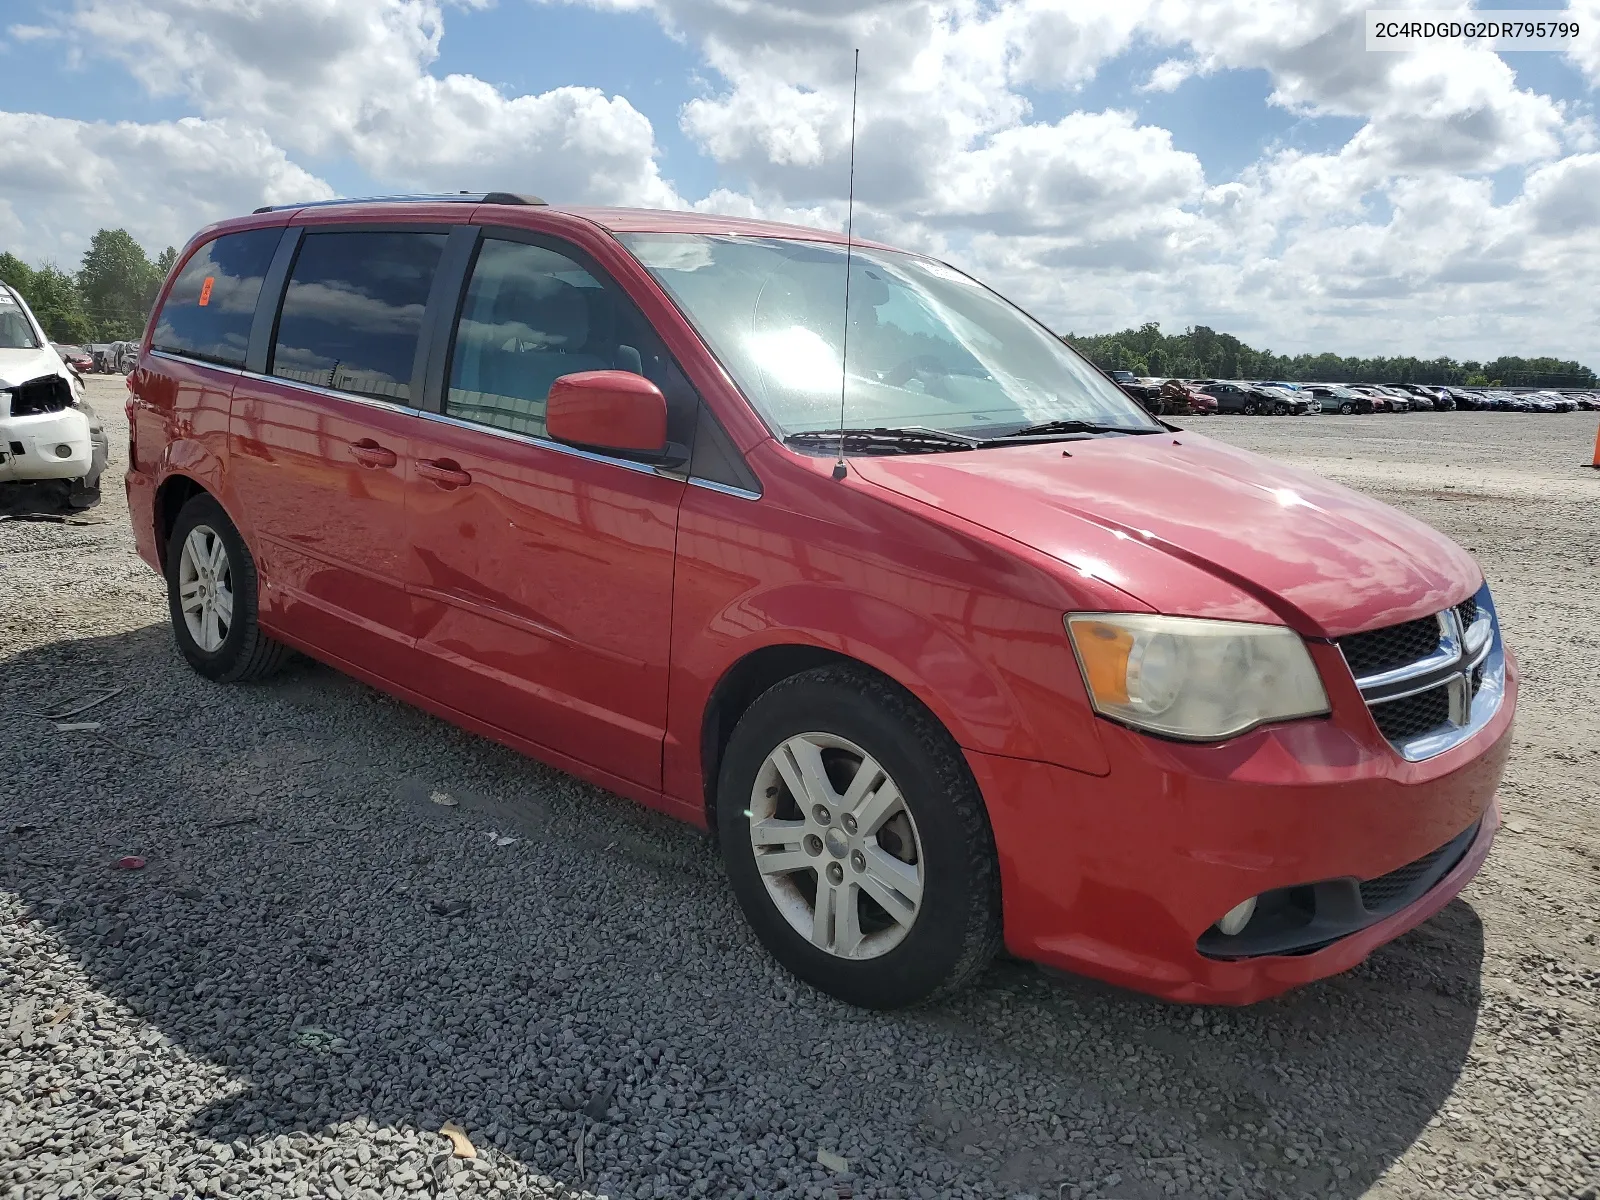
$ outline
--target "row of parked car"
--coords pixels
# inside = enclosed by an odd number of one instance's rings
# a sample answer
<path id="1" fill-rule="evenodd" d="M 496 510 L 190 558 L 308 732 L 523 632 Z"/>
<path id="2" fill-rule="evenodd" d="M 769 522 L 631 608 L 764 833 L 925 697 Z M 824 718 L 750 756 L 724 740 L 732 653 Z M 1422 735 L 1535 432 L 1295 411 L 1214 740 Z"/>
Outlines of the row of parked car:
<path id="1" fill-rule="evenodd" d="M 129 374 L 136 363 L 141 343 L 128 341 L 81 346 L 57 343 L 51 343 L 61 358 L 81 374 L 102 373 Z"/>
<path id="2" fill-rule="evenodd" d="M 1579 410 L 1600 410 L 1600 391 L 1562 390 L 1517 391 L 1394 383 L 1384 385 L 1202 379 L 1141 378 L 1118 370 L 1111 375 L 1125 391 L 1155 415 L 1207 415 L 1216 414 L 1281 415 L 1468 410 L 1532 412 L 1567 412 Z"/>

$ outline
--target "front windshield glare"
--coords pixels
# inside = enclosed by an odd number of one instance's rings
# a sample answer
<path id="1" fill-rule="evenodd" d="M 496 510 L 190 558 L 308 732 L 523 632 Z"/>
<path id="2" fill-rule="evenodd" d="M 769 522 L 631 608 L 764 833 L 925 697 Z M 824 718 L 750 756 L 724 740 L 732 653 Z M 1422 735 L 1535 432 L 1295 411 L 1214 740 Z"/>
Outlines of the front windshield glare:
<path id="1" fill-rule="evenodd" d="M 845 425 L 851 428 L 920 427 L 979 437 L 1003 436 L 1025 426 L 1054 421 L 1081 421 L 1139 430 L 1156 428 L 1147 415 L 1089 364 L 1025 314 L 966 276 L 937 262 L 903 253 L 856 248 L 851 269 Z M 839 426 L 846 248 L 837 244 L 767 238 L 670 234 L 623 234 L 621 239 L 671 295 L 779 437 Z"/>

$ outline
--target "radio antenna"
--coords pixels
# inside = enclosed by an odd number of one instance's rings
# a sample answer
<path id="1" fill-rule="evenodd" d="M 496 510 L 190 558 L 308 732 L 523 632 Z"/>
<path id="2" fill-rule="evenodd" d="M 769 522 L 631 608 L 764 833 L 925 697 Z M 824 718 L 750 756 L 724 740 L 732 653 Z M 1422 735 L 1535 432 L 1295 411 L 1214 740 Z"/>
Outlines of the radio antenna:
<path id="1" fill-rule="evenodd" d="M 854 52 L 850 138 L 849 179 L 847 210 L 847 238 L 843 329 L 841 351 L 841 385 L 838 456 L 832 472 L 834 480 L 843 480 L 848 474 L 844 453 L 845 439 L 848 340 L 849 328 L 849 303 L 853 249 L 853 201 L 857 104 L 859 80 L 859 47 Z"/>

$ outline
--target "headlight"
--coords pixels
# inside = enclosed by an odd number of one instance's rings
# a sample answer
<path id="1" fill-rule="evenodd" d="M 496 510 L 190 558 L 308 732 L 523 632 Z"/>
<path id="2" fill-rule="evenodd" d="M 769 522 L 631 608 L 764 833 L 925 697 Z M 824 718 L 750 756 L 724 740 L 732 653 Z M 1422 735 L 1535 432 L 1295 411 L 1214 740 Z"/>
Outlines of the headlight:
<path id="1" fill-rule="evenodd" d="M 1203 741 L 1224 739 L 1264 722 L 1327 714 L 1330 702 L 1300 635 L 1281 626 L 1140 614 L 1068 613 L 1065 622 L 1096 712 L 1144 730 L 1176 738 Z"/>

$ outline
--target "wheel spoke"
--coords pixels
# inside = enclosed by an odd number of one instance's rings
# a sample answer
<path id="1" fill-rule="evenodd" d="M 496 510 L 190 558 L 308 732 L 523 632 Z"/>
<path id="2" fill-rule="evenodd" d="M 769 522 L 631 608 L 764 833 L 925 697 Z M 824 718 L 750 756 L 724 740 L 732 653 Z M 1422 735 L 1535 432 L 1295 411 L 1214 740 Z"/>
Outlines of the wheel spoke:
<path id="1" fill-rule="evenodd" d="M 835 953 L 845 957 L 853 957 L 859 949 L 864 937 L 859 920 L 859 892 L 857 887 L 848 883 L 833 890 L 836 898 L 836 909 L 834 919 L 834 939 L 832 948 Z"/>
<path id="2" fill-rule="evenodd" d="M 909 924 L 914 918 L 921 899 L 922 888 L 916 867 L 894 857 L 880 847 L 873 846 L 864 851 L 867 870 L 859 877 L 861 887 L 879 903 L 892 918 L 901 924 Z"/>
<path id="3" fill-rule="evenodd" d="M 750 825 L 752 844 L 759 850 L 769 848 L 798 847 L 802 841 L 807 822 L 770 819 L 752 821 Z"/>
<path id="4" fill-rule="evenodd" d="M 203 527 L 198 527 L 190 531 L 185 541 L 184 557 L 191 565 L 197 574 L 203 566 L 209 566 L 209 552 L 205 539 L 205 532 Z"/>
<path id="5" fill-rule="evenodd" d="M 819 873 L 811 939 L 814 944 L 825 950 L 833 950 L 835 938 L 835 921 L 842 890 L 829 883 L 823 873 Z"/>
<path id="6" fill-rule="evenodd" d="M 806 854 L 803 849 L 796 847 L 792 849 L 760 852 L 755 855 L 755 860 L 759 870 L 766 875 L 789 874 L 804 870 L 814 870 L 815 860 Z"/>
<path id="7" fill-rule="evenodd" d="M 845 791 L 842 804 L 847 811 L 855 811 L 869 792 L 875 788 L 880 780 L 884 778 L 886 772 L 869 756 L 864 756 L 859 764 L 854 775 Z"/>
<path id="8" fill-rule="evenodd" d="M 803 737 L 794 737 L 782 744 L 771 758 L 796 802 L 805 805 L 818 803 L 835 804 L 839 798 L 829 783 L 823 766 L 820 748 Z"/>
<path id="9" fill-rule="evenodd" d="M 861 834 L 865 836 L 875 834 L 891 816 L 903 806 L 902 797 L 894 782 L 879 770 L 878 774 L 882 783 L 874 790 L 869 792 L 852 808 Z"/>
<path id="10" fill-rule="evenodd" d="M 225 545 L 220 536 L 213 534 L 210 550 L 209 566 L 220 577 L 227 567 L 227 554 Z"/>
<path id="11" fill-rule="evenodd" d="M 180 610 L 186 613 L 198 613 L 203 606 L 203 598 L 200 592 L 200 585 L 198 580 L 192 580 L 185 583 L 180 584 Z"/>
<path id="12" fill-rule="evenodd" d="M 231 625 L 233 599 L 230 591 L 219 587 L 214 598 L 214 608 L 221 618 L 225 626 Z"/>
<path id="13" fill-rule="evenodd" d="M 202 642 L 202 648 L 208 652 L 214 651 L 222 645 L 223 638 L 216 609 L 212 607 L 205 610 L 202 617 L 202 625 L 204 636 Z"/>

